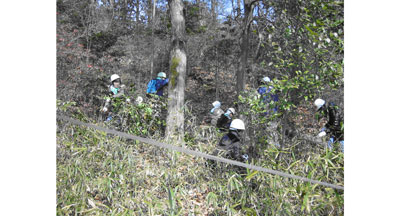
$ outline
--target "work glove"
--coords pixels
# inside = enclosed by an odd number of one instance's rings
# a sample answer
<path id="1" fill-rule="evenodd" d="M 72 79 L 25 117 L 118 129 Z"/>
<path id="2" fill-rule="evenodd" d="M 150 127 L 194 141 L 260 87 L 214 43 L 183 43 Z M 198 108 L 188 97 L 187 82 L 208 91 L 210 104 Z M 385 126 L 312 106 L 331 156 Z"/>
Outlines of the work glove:
<path id="1" fill-rule="evenodd" d="M 136 102 L 139 106 L 143 101 L 143 98 L 139 96 L 136 100 Z"/>
<path id="2" fill-rule="evenodd" d="M 327 136 L 326 135 L 326 133 L 327 132 L 323 131 L 319 133 L 318 136 L 319 137 Z"/>
<path id="3" fill-rule="evenodd" d="M 103 112 L 107 112 L 108 111 L 107 107 L 104 107 L 102 110 Z"/>

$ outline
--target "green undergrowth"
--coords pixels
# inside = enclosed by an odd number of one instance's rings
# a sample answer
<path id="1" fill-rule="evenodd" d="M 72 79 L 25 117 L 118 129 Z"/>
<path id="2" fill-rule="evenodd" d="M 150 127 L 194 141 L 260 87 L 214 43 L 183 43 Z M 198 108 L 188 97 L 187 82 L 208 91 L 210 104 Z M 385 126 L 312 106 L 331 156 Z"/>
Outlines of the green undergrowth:
<path id="1" fill-rule="evenodd" d="M 344 192 L 329 188 L 273 175 L 217 163 L 215 167 L 210 165 L 205 159 L 156 147 L 151 145 L 121 138 L 88 128 L 58 121 L 57 144 L 57 215 L 344 215 Z M 291 148 L 279 149 L 271 146 L 262 151 L 262 160 L 252 160 L 252 164 L 343 186 L 343 153 L 322 148 L 306 157 L 296 157 Z M 211 127 L 199 127 L 188 123 L 186 127 L 187 134 L 185 138 L 187 148 L 211 154 L 222 134 Z M 101 126 L 107 126 L 89 119 L 80 119 Z M 163 141 L 162 137 L 152 136 L 155 140 Z"/>

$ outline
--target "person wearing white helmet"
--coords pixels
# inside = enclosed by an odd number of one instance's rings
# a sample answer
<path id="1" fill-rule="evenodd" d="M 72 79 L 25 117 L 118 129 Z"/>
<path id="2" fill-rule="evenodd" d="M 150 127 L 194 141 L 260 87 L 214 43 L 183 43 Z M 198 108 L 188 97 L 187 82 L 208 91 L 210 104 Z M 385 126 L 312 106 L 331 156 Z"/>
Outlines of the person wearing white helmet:
<path id="1" fill-rule="evenodd" d="M 224 151 L 225 152 L 225 156 L 231 159 L 240 161 L 244 161 L 248 159 L 248 157 L 246 154 L 242 154 L 242 147 L 243 145 L 241 139 L 242 134 L 245 129 L 245 125 L 243 121 L 239 119 L 234 119 L 231 123 L 229 127 L 229 132 L 222 137 L 218 144 L 217 148 Z"/>
<path id="2" fill-rule="evenodd" d="M 203 120 L 203 123 L 210 123 L 214 126 L 216 126 L 218 120 L 223 113 L 224 115 L 224 111 L 221 108 L 221 102 L 217 101 L 214 101 L 212 104 L 213 108 L 210 111 L 205 117 Z"/>
<path id="3" fill-rule="evenodd" d="M 103 112 L 108 112 L 110 108 L 111 99 L 121 97 L 125 95 L 125 85 L 122 84 L 120 76 L 116 74 L 112 74 L 110 78 L 111 84 L 108 88 L 109 90 L 109 94 L 106 98 L 106 101 L 104 106 L 102 109 Z M 112 113 L 110 113 L 106 121 L 108 121 L 112 119 L 111 114 Z M 128 97 L 125 101 L 130 102 L 130 100 Z"/>
<path id="4" fill-rule="evenodd" d="M 147 95 L 152 94 L 158 95 L 159 96 L 163 96 L 163 88 L 168 84 L 169 80 L 164 72 L 160 72 L 159 74 L 158 72 L 157 78 L 150 81 L 149 82 L 147 86 Z"/>
<path id="5" fill-rule="evenodd" d="M 277 102 L 279 99 L 278 95 L 276 94 L 272 94 L 272 92 L 271 92 L 273 88 L 271 84 L 271 80 L 270 78 L 266 76 L 261 79 L 259 84 L 260 86 L 257 90 L 257 91 L 259 94 L 262 102 L 268 105 L 271 101 Z M 273 109 L 273 112 L 276 113 L 278 109 L 277 109 L 276 105 Z M 266 115 L 268 115 L 268 111 L 264 113 Z M 268 110 L 269 110 L 269 105 L 267 109 Z"/>
<path id="6" fill-rule="evenodd" d="M 272 80 L 268 77 L 264 77 L 263 76 L 262 81 L 266 84 Z"/>
<path id="7" fill-rule="evenodd" d="M 331 148 L 333 143 L 339 141 L 343 151 L 344 145 L 344 136 L 343 127 L 342 127 L 344 124 L 343 120 L 343 116 L 340 111 L 338 107 L 333 103 L 332 102 L 328 104 L 327 104 L 325 100 L 319 98 L 314 101 L 314 106 L 316 107 L 317 113 L 323 115 L 321 116 L 327 118 L 328 121 L 322 129 L 318 136 L 321 137 L 328 135 L 329 135 L 329 140 L 328 147 Z"/>
<path id="8" fill-rule="evenodd" d="M 224 130 L 228 129 L 232 121 L 232 119 L 235 114 L 235 110 L 234 108 L 230 108 L 223 114 L 225 115 L 221 115 L 217 122 L 217 127 L 223 130 L 226 129 Z"/>
<path id="9" fill-rule="evenodd" d="M 325 100 L 324 100 L 320 98 L 316 99 L 314 102 L 314 106 L 316 107 L 317 111 L 320 110 L 323 105 L 325 105 Z"/>

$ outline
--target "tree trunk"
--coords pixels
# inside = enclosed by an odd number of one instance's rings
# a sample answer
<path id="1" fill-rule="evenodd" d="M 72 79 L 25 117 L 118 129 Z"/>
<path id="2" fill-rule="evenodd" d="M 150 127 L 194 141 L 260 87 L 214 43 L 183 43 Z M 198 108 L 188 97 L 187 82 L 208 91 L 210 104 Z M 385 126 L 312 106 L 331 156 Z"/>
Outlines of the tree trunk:
<path id="1" fill-rule="evenodd" d="M 216 53 L 216 65 L 215 80 L 216 97 L 216 100 L 219 100 L 219 93 L 218 89 L 219 91 L 218 85 L 219 87 L 218 75 L 219 77 L 219 67 L 218 69 L 219 64 L 218 51 L 217 46 L 215 47 Z"/>
<path id="2" fill-rule="evenodd" d="M 151 49 L 152 53 L 151 58 L 150 73 L 151 77 L 153 77 L 155 76 L 154 71 L 154 51 L 155 47 L 154 42 L 154 28 L 155 12 L 156 4 L 157 0 L 153 0 L 152 15 L 152 20 L 151 18 L 152 26 L 152 45 Z"/>
<path id="3" fill-rule="evenodd" d="M 237 0 L 237 9 L 236 7 L 237 11 L 237 16 L 240 17 L 241 15 L 241 0 Z"/>
<path id="4" fill-rule="evenodd" d="M 140 0 L 137 0 L 136 3 L 136 25 L 138 26 L 139 25 L 140 15 Z"/>
<path id="5" fill-rule="evenodd" d="M 249 35 L 250 23 L 252 19 L 253 9 L 254 7 L 249 0 L 245 0 L 244 2 L 245 16 L 243 20 L 242 29 L 242 35 L 240 59 L 239 65 L 237 73 L 237 84 L 236 82 L 237 97 L 239 96 L 240 92 L 244 90 L 245 84 L 245 75 L 247 68 L 247 64 L 249 40 Z"/>
<path id="6" fill-rule="evenodd" d="M 231 6 L 232 8 L 231 13 L 232 19 L 236 16 L 235 13 L 236 15 L 235 9 L 236 11 L 235 7 L 234 0 L 231 0 Z"/>
<path id="7" fill-rule="evenodd" d="M 199 10 L 199 25 L 202 26 L 206 26 L 207 24 L 206 18 L 207 16 L 205 3 L 201 1 L 200 0 L 198 4 Z"/>
<path id="8" fill-rule="evenodd" d="M 184 94 L 186 71 L 186 65 L 185 36 L 185 20 L 183 14 L 183 4 L 182 0 L 169 0 L 172 28 L 172 38 L 170 58 L 170 79 L 168 87 L 168 112 L 166 134 L 168 139 L 173 139 L 183 143 L 184 133 Z"/>
<path id="9" fill-rule="evenodd" d="M 237 95 L 237 101 L 238 99 L 241 91 L 243 91 L 245 86 L 245 74 L 247 70 L 247 62 L 249 47 L 249 35 L 250 23 L 252 19 L 253 9 L 254 7 L 250 0 L 244 0 L 244 6 L 245 12 L 243 21 L 242 26 L 242 35 L 240 59 L 239 65 L 237 73 L 237 81 L 236 85 Z M 245 142 L 249 148 L 249 149 L 253 149 L 254 147 L 253 143 L 252 143 L 250 138 L 249 140 L 250 131 L 246 129 L 245 134 Z M 239 115 L 239 118 L 245 122 L 245 124 L 248 124 L 247 120 L 244 115 Z M 242 108 L 239 104 L 238 108 L 238 111 L 242 110 Z"/>
<path id="10" fill-rule="evenodd" d="M 211 9 L 212 23 L 213 27 L 216 23 L 217 13 L 216 11 L 217 5 L 217 0 L 211 0 Z"/>

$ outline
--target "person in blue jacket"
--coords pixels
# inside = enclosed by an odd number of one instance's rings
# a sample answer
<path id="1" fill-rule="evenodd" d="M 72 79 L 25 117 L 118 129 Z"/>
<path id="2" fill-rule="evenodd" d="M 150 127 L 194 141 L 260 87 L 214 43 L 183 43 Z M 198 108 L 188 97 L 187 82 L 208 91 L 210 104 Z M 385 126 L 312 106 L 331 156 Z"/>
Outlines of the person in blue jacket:
<path id="1" fill-rule="evenodd" d="M 263 77 L 261 81 L 261 85 L 257 90 L 257 91 L 260 95 L 261 99 L 262 102 L 268 105 L 271 101 L 277 102 L 279 99 L 278 95 L 276 94 L 272 94 L 271 90 L 274 88 L 268 84 L 271 82 L 271 81 L 269 77 Z M 277 113 L 278 108 L 275 106 L 273 109 L 274 114 L 276 111 Z M 268 111 L 264 114 L 268 115 Z"/>
<path id="2" fill-rule="evenodd" d="M 147 94 L 154 94 L 159 96 L 163 96 L 163 88 L 168 84 L 169 80 L 164 72 L 160 72 L 159 74 L 158 72 L 157 78 L 152 80 L 148 83 L 147 90 Z"/>

